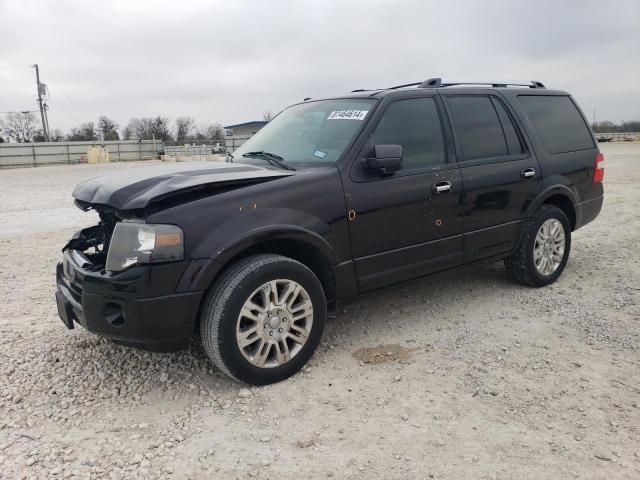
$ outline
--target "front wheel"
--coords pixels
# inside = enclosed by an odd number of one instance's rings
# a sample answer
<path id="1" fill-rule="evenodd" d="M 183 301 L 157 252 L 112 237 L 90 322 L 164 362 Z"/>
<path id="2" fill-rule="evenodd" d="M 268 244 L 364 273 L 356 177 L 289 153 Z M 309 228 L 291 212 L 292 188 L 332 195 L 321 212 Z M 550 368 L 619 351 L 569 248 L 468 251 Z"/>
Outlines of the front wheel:
<path id="1" fill-rule="evenodd" d="M 255 385 L 262 385 L 280 381 L 294 374 L 309 360 L 320 341 L 324 328 L 326 316 L 326 299 L 320 282 L 311 270 L 301 263 L 283 256 L 268 254 L 261 254 L 248 257 L 229 267 L 213 285 L 206 299 L 201 318 L 201 335 L 205 351 L 216 366 L 225 373 L 242 382 Z"/>
<path id="2" fill-rule="evenodd" d="M 553 205 L 542 205 L 525 225 L 524 235 L 518 248 L 514 254 L 505 260 L 505 266 L 510 277 L 519 282 L 529 286 L 540 287 L 548 285 L 556 281 L 564 269 L 568 259 L 571 245 L 571 227 L 567 217 L 563 211 Z"/>

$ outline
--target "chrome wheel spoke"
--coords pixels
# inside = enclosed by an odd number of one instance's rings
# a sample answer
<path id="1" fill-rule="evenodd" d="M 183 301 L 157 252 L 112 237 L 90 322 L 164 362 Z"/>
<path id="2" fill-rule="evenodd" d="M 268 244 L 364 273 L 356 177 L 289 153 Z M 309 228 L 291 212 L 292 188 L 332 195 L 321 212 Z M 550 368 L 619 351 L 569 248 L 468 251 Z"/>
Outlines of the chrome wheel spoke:
<path id="1" fill-rule="evenodd" d="M 248 308 L 253 311 L 257 311 L 260 313 L 264 313 L 266 312 L 266 308 L 260 305 L 259 305 L 252 300 L 251 299 L 246 302 L 244 307 Z"/>
<path id="2" fill-rule="evenodd" d="M 270 298 L 270 289 L 269 285 L 265 285 L 259 289 L 259 295 L 261 299 L 263 307 L 264 307 L 265 311 L 271 303 Z M 250 302 L 253 300 L 249 299 L 248 301 Z"/>
<path id="3" fill-rule="evenodd" d="M 237 338 L 239 348 L 244 348 L 255 343 L 257 341 L 261 339 L 259 332 L 259 325 L 257 324 L 253 327 L 248 329 L 241 332 L 237 333 Z"/>
<path id="4" fill-rule="evenodd" d="M 240 313 L 241 317 L 249 319 L 254 321 L 259 323 L 260 319 L 257 315 L 253 313 L 253 309 L 250 306 L 244 305 Z"/>
<path id="5" fill-rule="evenodd" d="M 289 347 L 285 338 L 275 344 L 276 348 L 276 360 L 281 364 L 282 364 L 290 360 L 290 352 Z"/>
<path id="6" fill-rule="evenodd" d="M 302 287 L 298 284 L 290 283 L 286 291 L 283 295 L 281 301 L 282 304 L 290 308 L 294 303 L 298 296 Z"/>
<path id="7" fill-rule="evenodd" d="M 302 344 L 308 339 L 309 333 L 306 329 L 298 326 L 294 324 L 291 329 L 289 337 L 297 343 Z"/>
<path id="8" fill-rule="evenodd" d="M 254 357 L 256 366 L 264 366 L 266 362 L 272 347 L 272 344 L 263 340 L 262 340 L 258 348 Z"/>
<path id="9" fill-rule="evenodd" d="M 279 296 L 278 290 L 278 286 L 277 281 L 273 280 L 270 284 L 271 288 L 271 292 L 272 302 L 277 305 L 281 303 Z"/>
<path id="10" fill-rule="evenodd" d="M 291 311 L 294 321 L 303 318 L 312 312 L 312 305 L 310 301 L 304 301 L 292 308 Z"/>

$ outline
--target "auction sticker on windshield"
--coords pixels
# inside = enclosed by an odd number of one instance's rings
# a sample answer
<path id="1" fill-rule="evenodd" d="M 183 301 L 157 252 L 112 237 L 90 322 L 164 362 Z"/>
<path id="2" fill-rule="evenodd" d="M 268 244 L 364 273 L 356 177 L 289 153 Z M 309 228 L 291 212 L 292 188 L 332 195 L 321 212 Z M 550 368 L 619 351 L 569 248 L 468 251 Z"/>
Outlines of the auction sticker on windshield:
<path id="1" fill-rule="evenodd" d="M 340 119 L 363 120 L 368 112 L 368 110 L 343 110 L 339 111 L 332 111 L 328 116 L 327 120 Z"/>

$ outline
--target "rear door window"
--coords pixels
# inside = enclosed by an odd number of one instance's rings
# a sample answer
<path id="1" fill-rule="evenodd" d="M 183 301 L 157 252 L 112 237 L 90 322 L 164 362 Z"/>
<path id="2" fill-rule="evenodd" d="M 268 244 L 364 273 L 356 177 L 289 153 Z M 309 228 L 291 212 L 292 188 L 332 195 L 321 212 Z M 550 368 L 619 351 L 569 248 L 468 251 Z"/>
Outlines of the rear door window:
<path id="1" fill-rule="evenodd" d="M 463 96 L 448 96 L 447 98 L 452 111 L 456 129 L 461 146 L 464 160 L 471 160 L 483 158 L 506 156 L 509 152 L 502 126 L 492 102 L 488 96 L 474 95 Z"/>
<path id="2" fill-rule="evenodd" d="M 556 154 L 595 148 L 592 136 L 581 114 L 569 96 L 535 95 L 520 95 L 519 100 L 525 112 L 531 121 L 546 150 L 550 153 Z"/>

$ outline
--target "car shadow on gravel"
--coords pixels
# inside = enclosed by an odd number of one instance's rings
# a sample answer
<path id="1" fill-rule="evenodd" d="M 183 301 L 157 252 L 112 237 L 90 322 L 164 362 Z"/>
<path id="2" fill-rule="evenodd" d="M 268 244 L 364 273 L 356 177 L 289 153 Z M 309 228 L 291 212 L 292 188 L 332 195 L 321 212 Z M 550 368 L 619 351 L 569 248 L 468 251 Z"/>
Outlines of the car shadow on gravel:
<path id="1" fill-rule="evenodd" d="M 36 357 L 33 373 L 52 384 L 58 398 L 73 394 L 81 385 L 88 385 L 99 399 L 116 399 L 130 395 L 135 401 L 144 401 L 167 392 L 177 395 L 211 389 L 220 391 L 237 389 L 240 384 L 227 377 L 213 366 L 206 355 L 199 339 L 195 338 L 185 350 L 168 353 L 155 353 L 119 345 L 79 329 L 61 334 L 66 338 L 55 337 L 45 350 L 44 355 Z M 500 264 L 486 266 L 461 275 L 411 281 L 367 295 L 346 304 L 330 315 L 323 342 L 337 343 L 337 347 L 358 343 L 375 343 L 375 338 L 385 335 L 389 344 L 402 343 L 418 320 L 437 326 L 447 322 L 452 306 L 461 295 L 486 298 L 493 289 L 501 289 L 510 284 Z M 331 362 L 331 351 L 321 347 L 315 358 Z M 51 383 L 52 365 L 60 366 L 52 372 L 57 379 Z M 391 319 L 393 330 L 388 330 Z"/>

